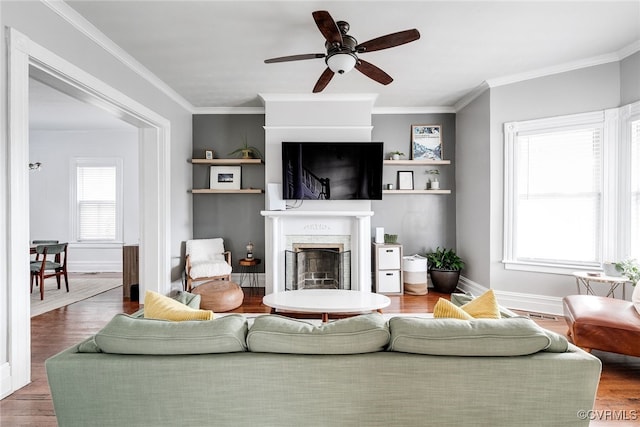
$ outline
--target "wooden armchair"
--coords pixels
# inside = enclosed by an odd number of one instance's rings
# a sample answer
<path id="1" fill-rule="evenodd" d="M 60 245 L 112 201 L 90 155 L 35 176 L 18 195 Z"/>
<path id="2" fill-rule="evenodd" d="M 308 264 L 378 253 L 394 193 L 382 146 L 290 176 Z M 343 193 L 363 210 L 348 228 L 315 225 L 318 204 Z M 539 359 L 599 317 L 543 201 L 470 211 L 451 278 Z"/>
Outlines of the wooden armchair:
<path id="1" fill-rule="evenodd" d="M 186 258 L 185 262 L 186 284 L 186 291 L 192 291 L 194 281 L 226 280 L 230 281 L 232 269 L 231 262 L 231 252 L 224 249 L 224 242 L 222 238 L 215 238 L 211 239 L 200 239 L 188 240 L 186 243 Z"/>

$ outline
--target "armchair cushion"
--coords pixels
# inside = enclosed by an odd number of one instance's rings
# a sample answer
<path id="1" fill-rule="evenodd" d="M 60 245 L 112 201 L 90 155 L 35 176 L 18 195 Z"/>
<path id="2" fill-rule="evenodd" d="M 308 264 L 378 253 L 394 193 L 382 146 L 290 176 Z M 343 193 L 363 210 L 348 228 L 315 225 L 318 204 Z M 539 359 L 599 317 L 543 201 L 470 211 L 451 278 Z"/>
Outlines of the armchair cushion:
<path id="1" fill-rule="evenodd" d="M 224 251 L 225 253 L 223 238 L 214 238 L 212 239 L 202 239 L 188 240 L 186 243 L 186 253 L 190 258 L 192 265 L 202 262 L 219 261 L 225 262 Z"/>
<path id="2" fill-rule="evenodd" d="M 190 277 L 194 279 L 198 278 L 222 276 L 231 274 L 233 268 L 227 263 L 223 259 L 222 261 L 218 260 L 201 261 L 195 262 L 191 259 L 191 268 L 189 272 Z"/>

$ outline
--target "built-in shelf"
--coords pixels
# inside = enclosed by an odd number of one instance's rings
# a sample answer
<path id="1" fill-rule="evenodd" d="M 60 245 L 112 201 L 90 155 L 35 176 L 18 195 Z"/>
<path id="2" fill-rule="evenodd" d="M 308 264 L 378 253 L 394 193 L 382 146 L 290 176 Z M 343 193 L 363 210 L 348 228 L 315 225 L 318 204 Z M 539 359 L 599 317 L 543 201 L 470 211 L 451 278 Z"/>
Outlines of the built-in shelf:
<path id="1" fill-rule="evenodd" d="M 430 190 L 426 189 L 424 190 L 383 190 L 383 194 L 430 194 L 434 195 L 441 194 L 451 194 L 451 190 Z"/>
<path id="2" fill-rule="evenodd" d="M 256 189 L 251 188 L 247 189 L 193 189 L 189 191 L 194 194 L 259 194 L 264 193 L 264 189 Z"/>
<path id="3" fill-rule="evenodd" d="M 451 161 L 449 160 L 384 160 L 383 163 L 385 165 L 410 166 L 424 166 L 445 165 L 450 165 Z"/>
<path id="4" fill-rule="evenodd" d="M 264 161 L 261 159 L 247 159 L 243 158 L 223 159 L 209 159 L 193 158 L 189 160 L 192 164 L 199 165 L 224 166 L 263 165 Z M 195 189 L 189 190 L 193 194 L 260 194 L 264 193 L 264 189 L 254 188 L 248 188 L 244 189 Z"/>
<path id="5" fill-rule="evenodd" d="M 191 159 L 191 163 L 194 164 L 220 165 L 257 165 L 264 164 L 263 160 L 259 159 L 245 159 L 241 158 L 229 159 L 197 159 L 193 158 L 195 159 Z"/>

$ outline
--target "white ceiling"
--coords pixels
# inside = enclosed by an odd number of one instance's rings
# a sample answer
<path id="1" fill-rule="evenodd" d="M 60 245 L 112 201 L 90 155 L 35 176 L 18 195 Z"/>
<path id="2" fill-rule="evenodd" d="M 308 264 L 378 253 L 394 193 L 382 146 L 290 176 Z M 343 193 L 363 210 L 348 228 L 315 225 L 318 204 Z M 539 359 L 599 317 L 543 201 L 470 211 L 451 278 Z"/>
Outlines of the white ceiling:
<path id="1" fill-rule="evenodd" d="M 348 21 L 351 26 L 350 34 L 361 42 L 386 34 L 412 28 L 420 30 L 421 40 L 405 45 L 361 56 L 383 69 L 396 80 L 388 86 L 382 86 L 356 71 L 334 78 L 324 93 L 379 93 L 375 107 L 452 107 L 482 83 L 534 72 L 575 68 L 576 64 L 600 63 L 636 50 L 640 47 L 640 1 L 397 1 L 153 1 L 67 1 L 67 3 L 108 37 L 195 107 L 260 107 L 257 93 L 309 93 L 325 67 L 323 59 L 271 64 L 264 64 L 264 58 L 324 51 L 324 41 L 311 16 L 313 10 L 328 10 L 334 19 Z"/>
<path id="2" fill-rule="evenodd" d="M 386 34 L 416 27 L 421 33 L 420 40 L 402 46 L 361 55 L 363 59 L 380 67 L 395 79 L 389 86 L 380 85 L 355 70 L 345 75 L 336 75 L 323 93 L 377 93 L 376 108 L 429 109 L 454 110 L 482 84 L 494 85 L 617 60 L 640 50 L 640 0 L 622 1 L 506 1 L 315 1 L 221 0 L 189 1 L 70 0 L 66 3 L 107 37 L 164 84 L 159 87 L 197 113 L 239 107 L 261 107 L 258 93 L 309 93 L 325 67 L 323 59 L 270 64 L 264 64 L 263 59 L 305 53 L 324 53 L 324 40 L 310 14 L 316 10 L 328 10 L 334 19 L 349 21 L 351 35 L 361 42 Z M 99 108 L 74 99 L 32 79 L 30 119 L 31 129 L 110 129 L 130 126 Z"/>

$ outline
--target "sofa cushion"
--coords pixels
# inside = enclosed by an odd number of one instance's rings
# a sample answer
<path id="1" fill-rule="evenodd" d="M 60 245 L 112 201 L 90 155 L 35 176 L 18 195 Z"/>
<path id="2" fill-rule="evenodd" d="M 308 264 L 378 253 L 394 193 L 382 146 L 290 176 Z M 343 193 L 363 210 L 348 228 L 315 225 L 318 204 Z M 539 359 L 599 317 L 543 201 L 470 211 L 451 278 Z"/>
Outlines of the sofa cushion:
<path id="1" fill-rule="evenodd" d="M 230 315 L 208 321 L 194 321 L 174 322 L 152 319 L 136 318 L 123 314 L 118 314 L 99 332 L 95 336 L 95 342 L 100 350 L 106 353 L 129 354 L 149 354 L 158 355 L 224 353 L 246 351 L 246 345 L 247 319 L 241 315 Z"/>
<path id="2" fill-rule="evenodd" d="M 456 319 L 430 319 L 403 317 L 392 317 L 389 322 L 389 327 L 391 334 L 389 350 L 393 351 L 422 354 L 435 355 L 468 356 L 516 356 L 536 353 L 547 348 L 551 345 L 551 340 L 544 330 L 536 325 L 532 320 L 525 318 L 511 318 L 498 321 L 491 319 L 460 320 Z"/>
<path id="3" fill-rule="evenodd" d="M 214 316 L 213 312 L 209 310 L 201 310 L 192 308 L 174 299 L 152 291 L 147 290 L 145 294 L 144 307 L 144 317 L 150 319 L 156 319 L 176 321 L 195 320 L 212 320 Z"/>
<path id="4" fill-rule="evenodd" d="M 256 318 L 247 335 L 247 345 L 250 351 L 255 352 L 305 354 L 351 354 L 377 352 L 383 350 L 388 343 L 390 335 L 387 324 L 380 313 L 372 313 L 339 320 L 315 326 L 307 322 L 276 315 L 261 316 Z"/>

